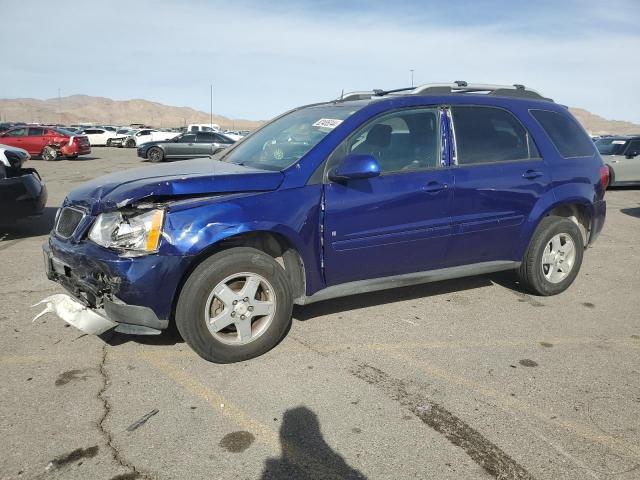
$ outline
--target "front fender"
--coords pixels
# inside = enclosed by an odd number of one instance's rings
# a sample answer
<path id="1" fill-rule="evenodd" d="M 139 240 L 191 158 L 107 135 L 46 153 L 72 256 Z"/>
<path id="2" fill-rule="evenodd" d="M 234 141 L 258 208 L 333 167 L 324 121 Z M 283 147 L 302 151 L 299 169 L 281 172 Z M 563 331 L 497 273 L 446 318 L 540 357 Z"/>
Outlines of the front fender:
<path id="1" fill-rule="evenodd" d="M 305 269 L 307 290 L 314 291 L 324 286 L 320 272 L 320 256 L 319 215 L 321 191 L 321 185 L 311 185 L 295 189 L 240 195 L 233 195 L 213 198 L 208 201 L 196 201 L 192 209 L 181 207 L 173 210 L 169 207 L 163 231 L 162 254 L 169 255 L 196 257 L 225 239 L 244 233 L 255 232 L 266 232 L 279 235 L 287 240 L 298 252 L 304 264 Z"/>

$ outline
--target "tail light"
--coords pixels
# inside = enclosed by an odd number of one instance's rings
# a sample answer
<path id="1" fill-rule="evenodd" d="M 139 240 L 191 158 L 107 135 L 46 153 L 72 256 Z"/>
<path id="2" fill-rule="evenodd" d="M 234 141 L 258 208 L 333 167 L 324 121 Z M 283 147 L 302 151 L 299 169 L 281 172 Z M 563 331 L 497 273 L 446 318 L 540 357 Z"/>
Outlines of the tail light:
<path id="1" fill-rule="evenodd" d="M 602 189 L 603 195 L 606 190 L 609 184 L 610 179 L 610 175 L 609 168 L 605 165 L 606 166 L 601 166 L 599 171 L 600 175 L 600 179 L 602 187 Z"/>

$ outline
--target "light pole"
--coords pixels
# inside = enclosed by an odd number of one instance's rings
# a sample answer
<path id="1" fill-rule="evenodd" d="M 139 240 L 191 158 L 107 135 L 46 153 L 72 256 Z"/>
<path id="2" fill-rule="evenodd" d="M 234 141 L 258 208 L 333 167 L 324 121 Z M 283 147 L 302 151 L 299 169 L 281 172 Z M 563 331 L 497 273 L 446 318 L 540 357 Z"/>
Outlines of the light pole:
<path id="1" fill-rule="evenodd" d="M 60 125 L 62 125 L 61 106 L 61 90 L 62 89 L 58 88 L 58 120 Z"/>
<path id="2" fill-rule="evenodd" d="M 210 127 L 213 128 L 213 86 L 214 85 L 210 84 Z"/>
<path id="3" fill-rule="evenodd" d="M 414 70 L 412 69 L 410 69 L 411 77 L 411 87 L 414 87 Z"/>

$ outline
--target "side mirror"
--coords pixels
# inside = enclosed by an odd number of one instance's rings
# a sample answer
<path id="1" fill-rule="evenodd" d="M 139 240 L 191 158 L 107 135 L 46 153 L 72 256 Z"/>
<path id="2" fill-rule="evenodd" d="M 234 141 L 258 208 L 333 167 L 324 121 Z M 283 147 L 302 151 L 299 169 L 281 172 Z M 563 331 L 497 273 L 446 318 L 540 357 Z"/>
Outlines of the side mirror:
<path id="1" fill-rule="evenodd" d="M 379 176 L 381 172 L 380 166 L 377 160 L 372 155 L 366 154 L 350 154 L 342 159 L 338 166 L 329 173 L 329 179 L 336 182 L 352 179 L 365 179 Z"/>

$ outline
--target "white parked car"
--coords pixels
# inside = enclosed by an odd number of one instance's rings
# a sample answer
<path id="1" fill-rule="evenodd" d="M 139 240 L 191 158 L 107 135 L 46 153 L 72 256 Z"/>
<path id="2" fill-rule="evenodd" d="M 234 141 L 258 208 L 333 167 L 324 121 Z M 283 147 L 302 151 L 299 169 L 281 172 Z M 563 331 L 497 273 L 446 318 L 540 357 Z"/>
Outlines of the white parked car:
<path id="1" fill-rule="evenodd" d="M 239 131 L 226 130 L 225 132 L 224 130 L 224 135 L 229 138 L 230 138 L 235 141 L 238 141 L 244 137 Z"/>
<path id="2" fill-rule="evenodd" d="M 84 128 L 80 133 L 81 135 L 85 135 L 89 140 L 91 146 L 104 146 L 108 145 L 110 139 L 114 139 L 116 132 L 104 129 L 105 128 Z"/>
<path id="3" fill-rule="evenodd" d="M 150 129 L 141 129 L 128 137 L 125 142 L 125 146 L 130 148 L 139 146 L 145 143 L 153 141 L 170 140 L 181 134 L 178 132 L 169 132 Z"/>
<path id="4" fill-rule="evenodd" d="M 189 124 L 186 130 L 190 133 L 205 132 L 221 132 L 220 126 L 217 124 Z"/>

